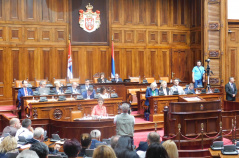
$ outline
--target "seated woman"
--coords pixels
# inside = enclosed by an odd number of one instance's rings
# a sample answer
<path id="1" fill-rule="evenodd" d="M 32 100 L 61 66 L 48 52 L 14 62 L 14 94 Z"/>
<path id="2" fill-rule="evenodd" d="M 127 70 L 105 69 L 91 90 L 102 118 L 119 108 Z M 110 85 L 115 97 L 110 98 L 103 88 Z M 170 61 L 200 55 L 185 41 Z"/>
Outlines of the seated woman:
<path id="1" fill-rule="evenodd" d="M 166 81 L 162 81 L 161 84 L 159 91 L 161 91 L 165 94 L 163 95 L 169 95 L 169 88 L 167 86 L 167 82 Z"/>
<path id="2" fill-rule="evenodd" d="M 101 87 L 99 96 L 103 98 L 103 99 L 107 98 L 111 98 L 110 97 L 108 93 L 106 93 L 106 88 L 105 87 Z"/>
<path id="3" fill-rule="evenodd" d="M 91 113 L 92 116 L 106 116 L 106 108 L 107 107 L 103 106 L 104 101 L 103 98 L 99 97 L 101 98 L 98 98 L 98 105 L 94 106 L 94 107 Z"/>
<path id="4" fill-rule="evenodd" d="M 100 78 L 97 79 L 97 82 L 100 83 L 106 83 L 107 79 L 105 77 L 104 73 L 100 73 Z"/>
<path id="5" fill-rule="evenodd" d="M 63 94 L 63 89 L 62 89 L 60 81 L 55 81 L 54 84 L 55 84 L 55 88 L 52 89 L 56 92 L 55 93 L 59 95 L 59 94 Z"/>
<path id="6" fill-rule="evenodd" d="M 147 88 L 145 97 L 146 97 L 145 105 L 149 106 L 149 102 L 148 98 L 152 96 L 158 96 L 159 94 L 159 89 L 158 91 L 156 82 L 152 82 L 154 83 L 151 83 L 150 88 Z"/>
<path id="7" fill-rule="evenodd" d="M 6 136 L 8 137 L 5 137 L 2 141 L 0 145 L 0 156 L 1 158 L 6 156 L 5 154 L 12 152 L 14 152 L 12 153 L 18 152 L 17 146 L 17 142 L 16 138 L 11 136 Z"/>

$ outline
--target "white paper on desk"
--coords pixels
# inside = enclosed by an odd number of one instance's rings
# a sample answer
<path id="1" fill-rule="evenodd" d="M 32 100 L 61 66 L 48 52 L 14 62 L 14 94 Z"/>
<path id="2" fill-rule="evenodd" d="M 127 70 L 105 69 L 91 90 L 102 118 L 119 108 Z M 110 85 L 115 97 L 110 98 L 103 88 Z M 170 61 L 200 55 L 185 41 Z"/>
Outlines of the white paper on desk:
<path id="1" fill-rule="evenodd" d="M 21 145 L 18 144 L 21 149 L 24 149 L 32 147 L 31 146 L 31 144 Z"/>
<path id="2" fill-rule="evenodd" d="M 60 140 L 54 143 L 59 144 L 63 145 L 65 141 L 62 141 Z"/>

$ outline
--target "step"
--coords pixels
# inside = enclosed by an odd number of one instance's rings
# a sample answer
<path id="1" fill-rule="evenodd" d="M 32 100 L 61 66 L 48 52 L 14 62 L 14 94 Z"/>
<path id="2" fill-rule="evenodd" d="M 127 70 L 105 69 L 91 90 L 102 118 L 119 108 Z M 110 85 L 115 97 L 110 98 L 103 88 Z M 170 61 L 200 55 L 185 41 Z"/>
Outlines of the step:
<path id="1" fill-rule="evenodd" d="M 7 99 L 9 100 L 0 100 L 0 106 L 1 106 L 4 105 L 2 106 L 8 105 L 12 105 L 13 104 L 13 100 L 11 99 Z"/>
<path id="2" fill-rule="evenodd" d="M 149 121 L 146 121 L 142 118 L 135 118 L 135 124 L 134 129 L 135 131 L 148 130 L 154 130 L 155 128 L 155 124 L 157 124 L 156 128 L 159 129 L 159 128 L 163 128 L 164 126 L 164 122 L 162 121 L 153 122 Z"/>
<path id="3" fill-rule="evenodd" d="M 18 110 L 17 109 L 15 105 L 1 105 L 0 108 L 0 112 L 7 112 L 10 111 L 8 112 L 14 111 Z"/>
<path id="4" fill-rule="evenodd" d="M 13 118 L 18 118 L 18 116 L 14 114 L 10 113 L 4 113 L 3 115 L 8 118 L 10 119 Z"/>

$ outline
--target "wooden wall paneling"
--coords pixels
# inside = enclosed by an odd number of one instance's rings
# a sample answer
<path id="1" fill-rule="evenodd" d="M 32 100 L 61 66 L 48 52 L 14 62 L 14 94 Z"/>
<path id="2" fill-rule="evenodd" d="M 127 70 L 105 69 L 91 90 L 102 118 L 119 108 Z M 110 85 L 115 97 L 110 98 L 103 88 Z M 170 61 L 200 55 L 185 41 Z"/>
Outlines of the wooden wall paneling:
<path id="1" fill-rule="evenodd" d="M 88 65 L 87 55 L 86 48 L 81 47 L 79 48 L 78 49 L 79 54 L 78 57 L 78 62 L 76 62 L 80 65 L 78 65 L 79 69 L 79 73 L 81 78 L 81 81 L 83 81 L 83 79 L 90 78 L 88 79 L 93 79 L 93 76 L 88 75 L 88 71 L 89 72 L 91 67 L 89 66 Z"/>
<path id="2" fill-rule="evenodd" d="M 120 8 L 124 8 L 122 7 L 122 3 L 123 1 L 121 0 L 113 0 L 111 1 L 112 5 L 111 9 L 112 11 L 112 24 L 122 24 L 122 16 L 123 10 Z"/>
<path id="3" fill-rule="evenodd" d="M 28 74 L 29 76 L 29 53 L 27 49 L 27 52 L 24 48 L 20 48 L 19 57 L 19 69 L 18 67 L 19 71 L 19 79 L 21 80 L 25 79 L 29 77 Z"/>
<path id="4" fill-rule="evenodd" d="M 66 31 L 67 31 L 65 27 L 60 27 L 62 28 L 58 27 L 56 28 L 55 29 L 55 42 L 60 42 L 66 44 L 67 40 L 68 40 L 68 35 Z"/>
<path id="5" fill-rule="evenodd" d="M 12 68 L 13 78 L 11 78 L 12 82 L 14 78 L 17 80 L 22 79 L 19 77 L 20 69 L 20 64 L 19 66 L 20 62 L 19 59 L 20 49 L 18 48 L 10 48 L 10 53 L 12 54 L 12 58 L 11 56 L 13 63 L 12 61 L 12 66 L 11 66 Z"/>
<path id="6" fill-rule="evenodd" d="M 156 0 L 147 0 L 147 6 L 146 4 L 147 8 L 147 12 L 145 12 L 149 14 L 146 14 L 147 18 L 148 22 L 147 20 L 147 25 L 159 26 L 158 25 L 158 13 L 157 15 L 158 11 L 158 1 Z"/>
<path id="7" fill-rule="evenodd" d="M 79 66 L 80 68 L 79 63 L 80 54 L 79 56 L 80 52 L 79 54 L 79 48 L 76 48 L 72 49 L 72 55 L 71 53 L 72 57 L 72 63 L 73 77 L 75 78 L 79 76 L 81 77 L 80 82 L 84 81 L 83 79 L 82 81 L 82 76 L 80 76 L 80 71 L 79 68 L 80 70 Z"/>
<path id="8" fill-rule="evenodd" d="M 158 49 L 152 49 L 148 50 L 150 51 L 151 60 L 150 64 L 149 62 L 151 69 L 152 67 L 150 76 L 145 76 L 148 77 L 154 77 L 158 76 L 159 72 L 158 69 L 159 71 L 159 63 L 160 63 L 159 61 L 163 59 L 161 58 L 160 60 L 159 56 L 159 52 Z"/>
<path id="9" fill-rule="evenodd" d="M 114 43 L 120 43 L 124 42 L 121 40 L 123 39 L 122 35 L 123 37 L 122 30 L 112 30 L 112 32 Z"/>
<path id="10" fill-rule="evenodd" d="M 52 8 L 52 0 L 40 0 L 40 6 L 41 6 L 39 10 L 40 21 L 47 22 L 52 22 L 52 10 L 49 8 Z"/>
<path id="11" fill-rule="evenodd" d="M 130 44 L 134 43 L 135 35 L 135 31 L 133 30 L 124 30 L 124 43 L 132 43 Z"/>
<path id="12" fill-rule="evenodd" d="M 144 72 L 146 65 L 145 67 L 145 62 L 146 50 L 144 49 L 138 49 L 137 51 L 139 55 L 138 54 L 139 66 L 139 74 L 141 77 L 145 75 L 144 74 L 145 70 Z"/>
<path id="13" fill-rule="evenodd" d="M 55 77 L 58 78 L 63 79 L 67 77 L 67 61 L 68 53 L 65 48 L 56 48 L 56 54 L 57 60 L 55 64 L 56 68 L 55 66 L 55 70 L 57 70 L 57 73 Z"/>
<path id="14" fill-rule="evenodd" d="M 22 42 L 22 38 L 23 36 L 22 31 L 22 27 L 21 26 L 17 26 L 13 27 L 14 26 L 9 26 L 9 41 L 14 42 Z"/>
<path id="15" fill-rule="evenodd" d="M 142 64 L 144 63 L 140 63 L 139 57 L 139 53 L 138 53 L 137 49 L 134 49 L 132 52 L 132 61 L 131 61 L 133 65 L 132 68 L 132 76 L 139 76 L 140 75 L 139 70 L 140 72 L 139 68 L 140 64 Z"/>
<path id="16" fill-rule="evenodd" d="M 123 5 L 124 10 L 123 15 L 124 13 L 124 23 L 125 25 L 129 24 L 133 25 L 131 24 L 134 24 L 134 21 L 135 17 L 134 19 L 135 8 L 134 4 L 135 0 L 124 0 L 124 7 Z"/>
<path id="17" fill-rule="evenodd" d="M 101 57 L 95 60 L 98 60 L 100 62 L 99 65 L 95 65 L 95 67 L 99 67 L 100 64 L 101 68 L 100 66 L 101 69 L 101 72 L 104 72 L 105 74 L 105 78 L 106 76 L 108 80 L 111 76 L 111 51 L 110 53 L 109 49 L 105 48 L 98 48 L 97 52 L 98 51 L 97 55 L 98 53 L 100 56 Z M 95 71 L 98 72 L 100 71 Z"/>
<path id="18" fill-rule="evenodd" d="M 5 1 L 4 0 L 0 0 L 0 19 L 1 21 L 5 20 L 6 13 L 5 12 Z"/>
<path id="19" fill-rule="evenodd" d="M 148 42 L 146 43 L 151 44 L 158 44 L 159 42 L 159 32 L 157 31 L 148 31 L 148 35 L 147 39 L 148 37 Z"/>
<path id="20" fill-rule="evenodd" d="M 24 38 L 25 37 L 24 41 L 27 42 L 32 43 L 33 42 L 37 42 L 38 40 L 38 29 L 35 27 L 24 27 L 24 36 L 25 34 Z"/>
<path id="21" fill-rule="evenodd" d="M 138 25 L 146 25 L 146 6 L 145 8 L 146 4 L 146 0 L 135 0 L 135 18 L 136 16 L 135 21 L 136 19 L 135 23 Z"/>
<path id="22" fill-rule="evenodd" d="M 23 51 L 28 53 L 26 53 L 27 57 L 25 58 L 28 58 L 28 67 L 26 68 L 27 72 L 26 70 L 26 75 L 29 80 L 30 81 L 34 81 L 34 79 L 37 73 L 36 74 L 37 68 L 37 63 L 35 61 L 35 55 L 37 51 L 35 48 L 25 48 L 25 51 Z"/>
<path id="23" fill-rule="evenodd" d="M 237 48 L 229 48 L 228 57 L 228 63 L 229 67 L 227 69 L 229 72 L 229 76 L 234 76 L 238 78 L 237 75 L 237 71 L 238 67 L 237 65 L 239 64 L 236 64 L 238 60 L 237 61 L 238 55 L 237 55 L 238 53 Z M 227 84 L 227 81 L 226 82 Z"/>
<path id="24" fill-rule="evenodd" d="M 6 37 L 7 29 L 5 26 L 1 26 L 3 27 L 0 27 L 0 41 L 6 41 Z"/>
<path id="25" fill-rule="evenodd" d="M 54 21 L 57 22 L 67 22 L 67 15 L 68 1 L 64 0 L 53 0 L 53 4 L 56 4 L 52 6 L 56 7 L 55 8 L 55 11 L 53 17 L 54 15 Z"/>
<path id="26" fill-rule="evenodd" d="M 46 43 L 53 42 L 53 31 L 51 27 L 43 27 L 39 28 L 39 40 L 41 43 L 45 43 L 46 41 Z"/>
<path id="27" fill-rule="evenodd" d="M 52 48 L 41 48 L 40 51 L 40 76 L 36 76 L 36 79 L 47 79 L 45 78 L 52 79 L 49 77 L 53 77 L 51 76 L 50 75 L 51 71 L 50 70 L 52 64 L 53 66 L 52 60 L 51 62 L 50 54 L 54 53 L 52 52 Z"/>
<path id="28" fill-rule="evenodd" d="M 150 76 L 148 77 L 152 76 L 152 71 L 153 67 L 151 67 L 152 61 L 152 57 L 151 56 L 152 50 L 150 49 L 146 49 L 145 51 L 144 62 L 144 66 L 145 64 L 144 69 L 144 76 Z"/>
<path id="29" fill-rule="evenodd" d="M 122 74 L 121 69 L 120 65 L 121 67 L 120 60 L 120 56 L 121 50 L 116 48 L 117 49 L 114 49 L 115 64 L 115 71 L 117 74 L 118 72 L 120 76 L 123 80 L 124 78 L 122 77 L 125 77 L 123 73 Z"/>
<path id="30" fill-rule="evenodd" d="M 171 65 L 170 54 L 170 50 L 168 49 L 162 49 L 160 50 L 161 54 L 162 59 L 161 57 L 160 59 L 161 61 L 160 63 L 160 67 L 157 68 L 160 69 L 160 74 L 159 74 L 160 76 L 165 77 L 170 77 L 171 75 L 170 76 L 171 72 Z M 158 75 L 154 76 L 158 79 L 159 79 L 158 76 Z"/>
<path id="31" fill-rule="evenodd" d="M 196 26 L 201 27 L 201 11 L 202 7 L 201 6 L 201 1 L 203 0 L 196 0 L 196 15 L 198 15 L 194 18 L 196 18 Z"/>
<path id="32" fill-rule="evenodd" d="M 127 76 L 131 76 L 135 77 L 133 73 L 132 72 L 132 68 L 134 65 L 134 63 L 132 63 L 132 55 L 133 49 L 125 49 L 125 58 L 126 56 L 125 60 L 126 58 L 124 66 L 126 66 L 126 74 Z M 124 62 L 123 60 L 122 62 Z"/>
<path id="33" fill-rule="evenodd" d="M 39 19 L 36 19 L 37 11 L 37 7 L 36 9 L 37 3 L 40 1 L 32 0 L 26 0 L 22 1 L 24 2 L 24 10 L 23 14 L 24 14 L 23 16 L 25 21 L 36 21 Z"/>
<path id="34" fill-rule="evenodd" d="M 0 84 L 2 82 L 3 84 L 4 80 L 4 74 L 5 76 L 4 71 L 4 53 L 3 48 L 0 48 L 0 73 L 1 71 L 0 76 Z"/>
<path id="35" fill-rule="evenodd" d="M 8 13 L 9 17 L 6 19 L 9 20 L 14 21 L 18 21 L 22 20 L 21 7 L 21 0 L 8 0 L 10 1 L 6 1 L 8 6 L 9 6 L 9 15 Z"/>
<path id="36" fill-rule="evenodd" d="M 160 43 L 163 44 L 168 44 L 170 40 L 170 32 L 168 31 L 160 31 Z"/>
<path id="37" fill-rule="evenodd" d="M 145 45 L 146 45 L 146 44 L 148 40 L 148 36 L 146 36 L 146 30 L 136 30 L 136 44 L 140 44 L 140 46 Z"/>
<path id="38" fill-rule="evenodd" d="M 170 5 L 169 0 L 161 0 L 160 3 L 160 24 L 161 26 L 166 25 L 166 26 L 168 25 L 169 17 L 170 17 L 169 10 L 169 3 Z"/>
<path id="39" fill-rule="evenodd" d="M 88 75 L 85 75 L 91 77 L 95 74 L 94 73 L 93 67 L 95 63 L 94 64 L 93 58 L 94 52 L 93 54 L 93 49 L 91 48 L 86 48 L 86 58 L 87 64 L 86 62 L 87 68 L 87 73 L 86 74 Z"/>

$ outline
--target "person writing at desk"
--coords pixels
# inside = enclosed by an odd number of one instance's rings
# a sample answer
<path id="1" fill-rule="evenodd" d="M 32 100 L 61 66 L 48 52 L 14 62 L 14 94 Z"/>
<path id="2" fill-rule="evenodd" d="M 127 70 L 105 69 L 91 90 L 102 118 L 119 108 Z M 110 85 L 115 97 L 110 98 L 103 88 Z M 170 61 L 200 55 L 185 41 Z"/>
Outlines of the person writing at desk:
<path id="1" fill-rule="evenodd" d="M 101 87 L 99 96 L 104 99 L 106 98 L 110 98 L 109 94 L 106 92 L 106 88 L 105 87 Z"/>
<path id="2" fill-rule="evenodd" d="M 105 77 L 104 73 L 101 73 L 100 76 L 101 77 L 97 79 L 97 82 L 100 83 L 106 83 L 107 79 Z"/>
<path id="3" fill-rule="evenodd" d="M 61 86 L 61 83 L 59 81 L 55 81 L 54 84 L 55 84 L 55 88 L 53 88 L 53 89 L 55 93 L 55 94 L 60 95 L 58 94 L 63 94 L 63 90 Z"/>
<path id="4" fill-rule="evenodd" d="M 172 95 L 175 93 L 173 92 L 178 92 L 179 96 L 180 95 L 186 94 L 185 93 L 182 87 L 180 86 L 179 85 L 179 79 L 174 79 L 174 84 L 170 89 L 170 93 L 168 94 Z"/>
<path id="5" fill-rule="evenodd" d="M 99 97 L 101 98 L 98 98 L 98 105 L 94 106 L 94 107 L 91 113 L 92 116 L 106 116 L 106 108 L 107 107 L 103 106 L 104 101 L 103 98 Z"/>
<path id="6" fill-rule="evenodd" d="M 147 88 L 145 97 L 146 97 L 145 105 L 149 106 L 149 102 L 148 98 L 152 96 L 158 96 L 159 94 L 159 89 L 158 91 L 156 82 L 154 82 L 150 84 L 150 88 Z"/>

